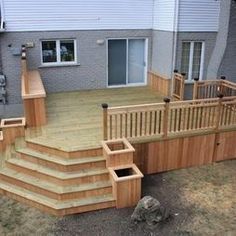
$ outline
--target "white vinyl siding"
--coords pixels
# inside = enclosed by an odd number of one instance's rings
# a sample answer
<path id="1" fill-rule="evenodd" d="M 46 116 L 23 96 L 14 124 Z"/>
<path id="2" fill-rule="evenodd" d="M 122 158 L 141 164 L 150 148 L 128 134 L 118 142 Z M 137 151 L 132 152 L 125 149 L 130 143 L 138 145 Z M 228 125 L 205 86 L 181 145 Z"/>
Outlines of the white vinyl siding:
<path id="1" fill-rule="evenodd" d="M 66 1 L 62 0 L 42 0 L 38 1 L 32 0 L 1 0 L 3 3 L 3 12 L 7 31 L 44 31 L 67 30 L 87 30 L 132 29 L 151 29 L 167 31 L 175 31 L 175 16 L 177 13 L 178 19 L 178 31 L 185 32 L 209 31 L 211 32 L 218 31 L 218 24 L 220 8 L 220 0 L 130 0 L 70 0 Z"/>
<path id="2" fill-rule="evenodd" d="M 6 25 L 7 31 L 41 31 L 64 30 L 81 30 L 104 29 L 152 29 L 153 7 L 153 0 L 104 0 L 100 1 L 96 0 L 42 0 L 38 1 L 32 0 L 4 0 L 4 6 Z"/>
<path id="3" fill-rule="evenodd" d="M 192 31 L 204 31 L 211 32 L 218 31 L 218 26 L 220 7 L 220 0 L 216 1 L 217 0 L 179 0 L 179 16 L 178 25 L 179 31 L 183 31 L 187 32 Z"/>
<path id="4" fill-rule="evenodd" d="M 154 8 L 153 25 L 153 29 L 157 30 L 172 31 L 173 31 L 174 27 L 175 9 L 175 0 L 154 0 Z"/>

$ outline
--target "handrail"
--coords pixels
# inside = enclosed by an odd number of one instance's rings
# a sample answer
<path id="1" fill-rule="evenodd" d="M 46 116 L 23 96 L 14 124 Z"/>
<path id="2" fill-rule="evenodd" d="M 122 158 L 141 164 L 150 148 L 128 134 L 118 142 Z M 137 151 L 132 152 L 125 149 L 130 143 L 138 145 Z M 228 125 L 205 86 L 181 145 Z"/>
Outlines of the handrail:
<path id="1" fill-rule="evenodd" d="M 193 99 L 210 98 L 215 98 L 217 97 L 217 93 L 220 92 L 225 96 L 236 96 L 236 84 L 232 82 L 226 80 L 224 76 L 222 76 L 220 80 L 216 80 L 200 81 L 196 78 L 194 82 L 193 95 Z"/>
<path id="2" fill-rule="evenodd" d="M 223 94 L 219 93 L 217 98 L 216 98 L 182 101 L 176 101 L 170 102 L 170 99 L 165 98 L 163 103 L 144 104 L 131 106 L 115 107 L 108 107 L 107 103 L 105 109 L 103 106 L 103 126 L 104 140 L 111 139 L 115 139 L 124 137 L 129 138 L 135 138 L 153 136 L 158 136 L 161 138 L 166 138 L 171 135 L 186 134 L 199 131 L 203 132 L 216 131 L 221 129 L 236 128 L 236 96 L 230 97 L 223 97 Z"/>

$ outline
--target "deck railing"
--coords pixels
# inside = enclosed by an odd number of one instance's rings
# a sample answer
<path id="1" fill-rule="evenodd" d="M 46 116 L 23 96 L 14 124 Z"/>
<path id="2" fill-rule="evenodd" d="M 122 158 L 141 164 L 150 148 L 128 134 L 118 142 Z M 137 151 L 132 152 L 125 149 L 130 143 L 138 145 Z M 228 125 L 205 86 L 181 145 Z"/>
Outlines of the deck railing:
<path id="1" fill-rule="evenodd" d="M 193 99 L 200 99 L 211 98 L 215 98 L 217 97 L 217 93 L 221 92 L 224 96 L 228 97 L 229 96 L 236 96 L 236 84 L 232 82 L 227 81 L 223 75 L 220 80 L 216 80 L 200 81 L 197 79 L 195 79 L 193 91 Z"/>
<path id="2" fill-rule="evenodd" d="M 165 77 L 164 77 L 157 73 L 153 71 L 149 71 L 148 74 L 148 84 L 151 89 L 160 93 L 165 96 L 169 96 L 170 90 L 170 84 L 171 80 Z"/>
<path id="3" fill-rule="evenodd" d="M 185 76 L 184 72 L 183 74 L 178 73 L 178 71 L 176 70 L 174 71 L 173 84 L 173 92 L 172 94 L 173 98 L 174 98 L 178 100 L 183 100 L 184 98 Z"/>
<path id="4" fill-rule="evenodd" d="M 22 48 L 21 63 L 21 93 L 23 101 L 25 119 L 28 127 L 36 127 L 41 126 L 46 124 L 46 113 L 45 100 L 46 94 L 41 78 L 39 71 L 35 70 L 28 70 L 27 63 L 27 55 L 26 48 L 23 44 Z"/>
<path id="5" fill-rule="evenodd" d="M 223 129 L 236 128 L 236 97 L 229 97 L 223 98 L 223 95 L 219 93 L 218 98 L 170 102 L 170 99 L 164 99 L 164 103 L 147 104 L 131 106 L 113 107 L 109 108 L 107 104 L 105 107 L 103 103 L 104 113 L 103 126 L 104 136 L 104 140 L 110 139 L 110 140 L 124 137 L 129 138 L 135 138 L 153 136 L 165 138 L 173 135 L 184 134 L 189 134 L 200 131 L 201 132 L 217 131 Z"/>

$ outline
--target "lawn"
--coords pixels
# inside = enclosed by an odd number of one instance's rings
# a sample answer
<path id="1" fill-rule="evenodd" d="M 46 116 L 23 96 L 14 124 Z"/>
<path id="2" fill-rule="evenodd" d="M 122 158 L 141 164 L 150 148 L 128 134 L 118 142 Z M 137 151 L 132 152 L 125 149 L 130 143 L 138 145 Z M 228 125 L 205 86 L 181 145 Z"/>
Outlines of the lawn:
<path id="1" fill-rule="evenodd" d="M 146 176 L 143 181 L 143 195 L 150 195 L 158 199 L 164 206 L 169 208 L 171 213 L 171 218 L 166 222 L 161 223 L 155 227 L 151 227 L 144 224 L 135 225 L 131 222 L 130 217 L 134 208 L 115 210 L 117 209 L 111 209 L 58 218 L 45 214 L 35 209 L 26 206 L 11 200 L 5 197 L 0 197 L 0 235 L 61 235 L 65 236 L 74 235 L 105 235 L 109 236 L 116 235 L 215 235 L 236 235 L 236 160 L 218 163 L 211 165 L 180 170 L 154 175 Z"/>

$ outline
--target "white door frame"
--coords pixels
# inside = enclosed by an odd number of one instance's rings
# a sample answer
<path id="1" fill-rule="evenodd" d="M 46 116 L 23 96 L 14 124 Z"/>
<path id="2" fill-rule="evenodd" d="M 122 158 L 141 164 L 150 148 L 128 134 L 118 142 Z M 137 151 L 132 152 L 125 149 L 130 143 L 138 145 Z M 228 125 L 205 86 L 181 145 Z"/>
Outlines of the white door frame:
<path id="1" fill-rule="evenodd" d="M 128 37 L 126 38 L 107 38 L 106 41 L 106 87 L 109 88 L 130 87 L 141 86 L 143 86 L 147 85 L 148 60 L 148 38 L 140 37 Z M 108 82 L 109 77 L 108 72 L 108 41 L 111 40 L 126 40 L 126 46 L 127 44 L 126 53 L 126 74 L 126 84 L 124 85 L 109 85 Z M 145 62 L 144 71 L 144 82 L 142 83 L 128 83 L 128 40 L 130 40 L 131 39 L 143 39 L 144 41 L 144 58 Z"/>

